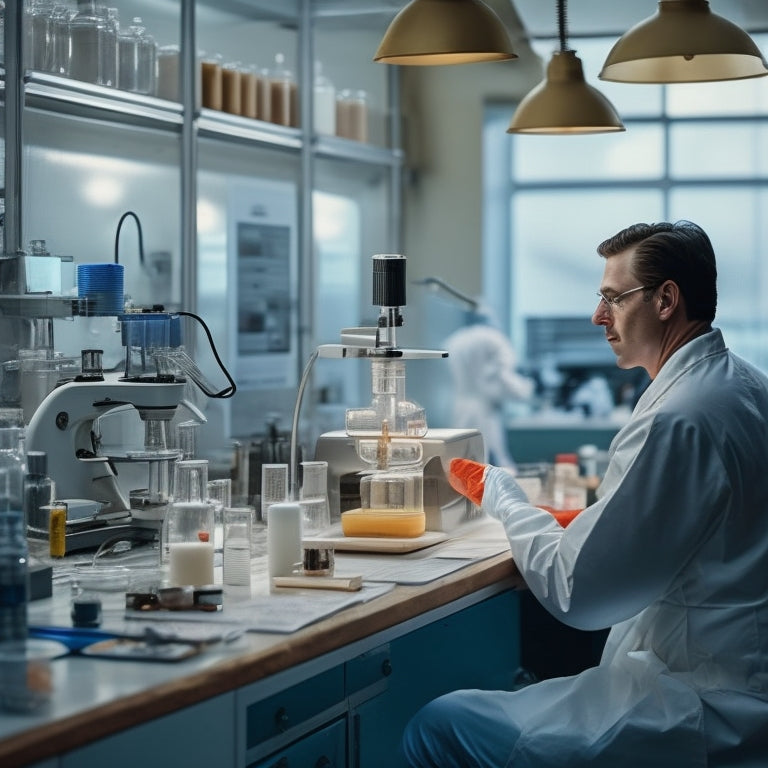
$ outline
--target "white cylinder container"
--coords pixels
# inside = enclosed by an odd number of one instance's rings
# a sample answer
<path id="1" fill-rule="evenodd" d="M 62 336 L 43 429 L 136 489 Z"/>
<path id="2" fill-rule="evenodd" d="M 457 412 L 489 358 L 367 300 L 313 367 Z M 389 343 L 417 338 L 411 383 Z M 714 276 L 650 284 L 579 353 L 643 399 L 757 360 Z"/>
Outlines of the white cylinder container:
<path id="1" fill-rule="evenodd" d="M 290 576 L 297 564 L 301 562 L 302 554 L 302 513 L 301 506 L 294 502 L 274 503 L 269 507 L 267 525 L 267 548 L 268 570 L 270 578 L 276 576 Z"/>

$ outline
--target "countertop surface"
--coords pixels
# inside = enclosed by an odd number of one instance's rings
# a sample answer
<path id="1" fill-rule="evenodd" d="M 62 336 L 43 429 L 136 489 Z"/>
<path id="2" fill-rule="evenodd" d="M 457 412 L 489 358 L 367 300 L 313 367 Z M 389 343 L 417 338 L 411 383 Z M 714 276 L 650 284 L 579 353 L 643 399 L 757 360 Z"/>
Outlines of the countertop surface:
<path id="1" fill-rule="evenodd" d="M 53 691 L 51 703 L 33 714 L 0 713 L 0 765 L 25 764 L 71 750 L 114 733 L 236 689 L 397 627 L 419 619 L 429 612 L 478 593 L 523 585 L 509 554 L 501 526 L 487 518 L 451 535 L 448 543 L 422 551 L 427 558 L 433 556 L 430 550 L 480 539 L 487 549 L 464 561 L 459 568 L 426 583 L 398 584 L 367 602 L 360 602 L 290 633 L 251 631 L 236 633 L 233 642 L 218 642 L 207 646 L 199 655 L 177 662 L 165 663 L 89 658 L 72 654 L 52 661 Z M 53 598 L 31 603 L 30 624 L 49 623 L 64 624 L 63 615 L 68 615 L 71 586 L 67 583 L 55 585 Z M 264 561 L 256 559 L 252 571 L 257 593 L 263 598 L 270 596 Z M 110 613 L 109 604 L 124 606 L 124 592 L 105 595 L 105 617 Z M 365 572 L 366 555 L 356 555 L 351 562 Z M 344 564 L 344 556 L 337 555 L 337 573 Z M 370 556 L 373 568 L 376 557 L 398 558 L 402 555 Z M 488 554 L 488 542 L 497 545 L 495 554 Z M 224 614 L 228 604 L 228 588 L 224 590 Z M 459 552 L 444 557 L 462 557 Z M 322 590 L 301 590 L 306 594 Z"/>

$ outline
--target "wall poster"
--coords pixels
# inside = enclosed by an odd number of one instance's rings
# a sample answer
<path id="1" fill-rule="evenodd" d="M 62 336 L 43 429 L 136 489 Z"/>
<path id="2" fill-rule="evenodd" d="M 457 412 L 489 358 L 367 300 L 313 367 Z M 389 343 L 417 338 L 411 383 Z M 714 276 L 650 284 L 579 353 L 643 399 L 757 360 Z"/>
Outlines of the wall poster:
<path id="1" fill-rule="evenodd" d="M 263 180 L 231 185 L 229 198 L 228 245 L 229 283 L 232 287 L 230 315 L 232 321 L 234 346 L 232 358 L 236 361 L 236 379 L 239 389 L 272 389 L 297 386 L 297 192 L 295 184 Z"/>

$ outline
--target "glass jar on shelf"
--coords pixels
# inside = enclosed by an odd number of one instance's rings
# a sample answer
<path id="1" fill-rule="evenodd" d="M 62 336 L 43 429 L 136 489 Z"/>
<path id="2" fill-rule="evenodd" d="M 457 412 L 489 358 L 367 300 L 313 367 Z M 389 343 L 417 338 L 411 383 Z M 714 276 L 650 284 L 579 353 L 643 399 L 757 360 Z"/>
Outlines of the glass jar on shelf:
<path id="1" fill-rule="evenodd" d="M 275 66 L 269 77 L 270 105 L 270 122 L 295 128 L 298 124 L 298 95 L 297 86 L 292 72 L 285 67 L 285 55 L 279 52 L 275 57 Z"/>
<path id="2" fill-rule="evenodd" d="M 227 62 L 222 67 L 222 111 L 232 114 L 239 115 L 242 113 L 241 74 L 240 66 L 238 62 Z"/>
<path id="3" fill-rule="evenodd" d="M 94 2 L 87 0 L 78 0 L 78 10 L 72 18 L 69 25 L 70 35 L 69 60 L 68 73 L 70 78 L 92 83 L 98 83 L 100 79 L 101 63 L 101 49 L 106 21 L 103 17 L 98 14 Z"/>
<path id="4" fill-rule="evenodd" d="M 245 117 L 255 119 L 258 114 L 258 69 L 253 65 L 241 67 L 240 73 L 241 77 L 240 81 L 241 87 L 241 114 Z"/>
<path id="5" fill-rule="evenodd" d="M 157 53 L 157 77 L 155 87 L 155 93 L 157 97 L 171 101 L 181 101 L 180 86 L 180 46 L 176 44 L 158 46 Z"/>
<path id="6" fill-rule="evenodd" d="M 200 57 L 200 77 L 201 105 L 206 109 L 221 110 L 223 102 L 223 91 L 222 58 L 220 54 L 212 54 L 202 53 Z"/>
<path id="7" fill-rule="evenodd" d="M 313 124 L 314 131 L 319 134 L 336 135 L 336 92 L 333 84 L 323 72 L 321 62 L 316 61 L 315 66 L 313 92 Z"/>

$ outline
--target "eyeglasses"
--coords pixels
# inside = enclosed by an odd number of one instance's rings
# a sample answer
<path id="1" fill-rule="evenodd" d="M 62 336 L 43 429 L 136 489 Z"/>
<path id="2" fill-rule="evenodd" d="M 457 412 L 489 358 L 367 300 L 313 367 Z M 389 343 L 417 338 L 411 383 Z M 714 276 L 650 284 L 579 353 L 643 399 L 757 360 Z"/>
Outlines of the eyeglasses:
<path id="1" fill-rule="evenodd" d="M 621 306 L 621 301 L 628 295 L 643 290 L 652 288 L 655 286 L 641 286 L 625 291 L 613 297 L 607 297 L 602 292 L 598 291 L 596 295 L 600 298 L 600 302 L 610 311 Z"/>

